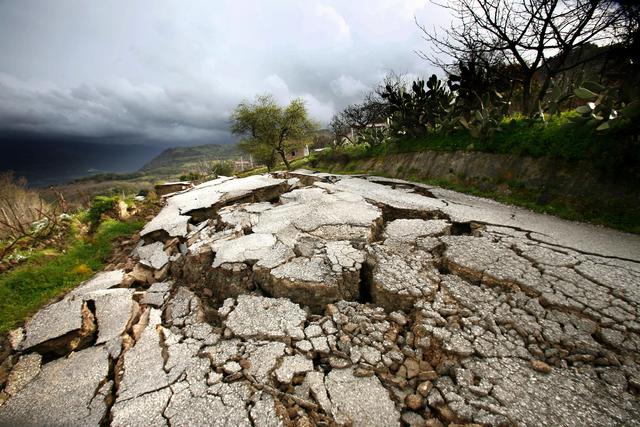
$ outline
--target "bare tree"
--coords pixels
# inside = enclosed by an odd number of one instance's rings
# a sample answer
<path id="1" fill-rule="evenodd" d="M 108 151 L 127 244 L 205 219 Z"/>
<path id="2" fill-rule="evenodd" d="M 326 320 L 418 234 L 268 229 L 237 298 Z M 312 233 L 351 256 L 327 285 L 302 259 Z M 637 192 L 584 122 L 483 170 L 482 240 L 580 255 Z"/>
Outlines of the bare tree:
<path id="1" fill-rule="evenodd" d="M 456 23 L 447 29 L 428 29 L 415 20 L 433 50 L 429 53 L 419 52 L 422 57 L 442 67 L 453 64 L 473 52 L 481 58 L 488 58 L 492 61 L 498 60 L 513 67 L 516 71 L 512 77 L 522 88 L 521 98 L 523 112 L 529 116 L 533 113 L 538 103 L 542 101 L 554 77 L 561 73 L 596 59 L 592 55 L 568 62 L 568 58 L 589 44 L 610 43 L 620 36 L 624 22 L 624 13 L 614 0 L 453 0 L 439 5 L 451 11 Z"/>
<path id="2" fill-rule="evenodd" d="M 329 127 L 335 138 L 335 145 L 341 145 L 345 139 L 352 143 L 354 143 L 352 134 L 352 130 L 345 118 L 341 112 L 334 115 L 329 123 Z"/>
<path id="3" fill-rule="evenodd" d="M 386 119 L 388 112 L 388 105 L 385 100 L 376 92 L 367 93 L 363 102 L 359 104 L 353 104 L 349 105 L 333 117 L 329 125 L 332 131 L 338 140 L 345 138 L 354 144 L 354 134 L 362 131 L 373 125 Z"/>
<path id="4" fill-rule="evenodd" d="M 10 254 L 20 242 L 31 239 L 36 239 L 48 236 L 59 226 L 59 205 L 46 203 L 37 192 L 27 189 L 25 180 L 14 180 L 12 173 L 2 173 L 0 177 L 0 261 Z"/>

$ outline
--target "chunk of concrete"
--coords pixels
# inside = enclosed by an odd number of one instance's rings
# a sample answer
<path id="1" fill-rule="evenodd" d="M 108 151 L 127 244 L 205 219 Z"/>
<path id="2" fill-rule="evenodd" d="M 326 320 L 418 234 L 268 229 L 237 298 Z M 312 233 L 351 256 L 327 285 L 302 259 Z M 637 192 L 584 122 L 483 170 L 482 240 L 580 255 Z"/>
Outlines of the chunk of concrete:
<path id="1" fill-rule="evenodd" d="M 164 426 L 168 425 L 163 413 L 172 394 L 170 387 L 145 394 L 139 396 L 125 401 L 116 402 L 111 411 L 112 418 L 110 426 L 115 427 L 142 426 L 144 425 L 153 426 Z"/>
<path id="2" fill-rule="evenodd" d="M 374 245 L 367 248 L 372 266 L 370 279 L 371 285 L 370 291 L 373 302 L 390 312 L 396 310 L 410 311 L 417 300 L 422 298 L 431 299 L 438 289 L 438 284 L 440 280 L 438 271 L 433 264 L 433 258 L 430 253 L 417 249 L 403 253 L 384 245 Z"/>
<path id="3" fill-rule="evenodd" d="M 40 371 L 42 360 L 42 356 L 37 353 L 33 353 L 21 356 L 19 360 L 13 368 L 7 379 L 4 390 L 9 395 L 15 395 L 23 388 L 34 378 L 37 376 Z"/>
<path id="4" fill-rule="evenodd" d="M 307 314 L 297 305 L 286 299 L 277 299 L 246 295 L 242 295 L 237 298 L 238 303 L 228 316 L 224 323 L 227 328 L 236 336 L 247 339 L 261 339 L 285 341 L 292 338 L 297 339 L 304 339 L 303 325 Z"/>
<path id="5" fill-rule="evenodd" d="M 90 279 L 84 282 L 76 288 L 71 291 L 67 296 L 80 296 L 94 291 L 113 288 L 118 286 L 121 284 L 124 277 L 124 270 L 114 270 L 112 271 L 100 272 Z"/>
<path id="6" fill-rule="evenodd" d="M 384 239 L 395 239 L 403 241 L 415 241 L 418 237 L 429 236 L 438 236 L 450 233 L 451 225 L 447 220 L 433 220 L 411 219 L 398 219 L 388 223 L 383 234 Z"/>
<path id="7" fill-rule="evenodd" d="M 316 371 L 311 371 L 306 374 L 305 379 L 305 383 L 309 386 L 311 393 L 325 413 L 330 414 L 332 413 L 332 405 L 327 393 L 326 388 L 324 382 L 324 373 Z"/>
<path id="8" fill-rule="evenodd" d="M 245 351 L 249 355 L 247 359 L 250 365 L 248 371 L 259 383 L 268 383 L 269 375 L 275 367 L 278 361 L 278 359 L 284 356 L 286 348 L 285 344 L 280 342 L 249 342 Z"/>
<path id="9" fill-rule="evenodd" d="M 133 299 L 134 289 L 110 289 L 106 290 L 96 291 L 86 295 L 85 298 L 93 300 L 95 304 L 95 314 L 98 330 L 97 344 L 105 343 L 113 339 L 121 336 L 125 331 L 138 311 L 138 305 Z"/>
<path id="10" fill-rule="evenodd" d="M 274 375 L 280 384 L 290 384 L 294 376 L 312 371 L 313 369 L 313 362 L 305 357 L 300 355 L 294 355 L 292 356 L 287 356 L 283 357 L 280 366 L 274 371 Z"/>
<path id="11" fill-rule="evenodd" d="M 72 335 L 79 333 L 83 325 L 83 317 L 82 313 L 83 305 L 83 300 L 80 298 L 67 298 L 50 305 L 39 311 L 25 324 L 25 338 L 20 345 L 20 350 L 26 350 L 52 340 L 61 338 L 65 342 L 55 346 L 57 347 L 63 347 L 74 338 Z"/>
<path id="12" fill-rule="evenodd" d="M 273 397 L 267 393 L 262 393 L 253 406 L 250 411 L 251 418 L 255 427 L 284 427 L 285 424 L 278 414 Z"/>
<path id="13" fill-rule="evenodd" d="M 352 367 L 348 369 L 334 369 L 325 377 L 325 385 L 331 401 L 333 409 L 332 413 L 338 423 L 349 423 L 355 427 L 380 426 L 400 426 L 400 415 L 389 395 L 388 391 L 384 388 L 376 376 L 364 377 L 355 377 Z"/>
<path id="14" fill-rule="evenodd" d="M 254 233 L 232 240 L 223 241 L 212 245 L 212 249 L 216 252 L 216 255 L 213 264 L 214 269 L 224 263 L 232 263 L 256 261 L 267 256 L 276 243 L 275 235 L 263 233 Z"/>
<path id="15" fill-rule="evenodd" d="M 123 401 L 164 388 L 169 385 L 168 376 L 164 369 L 164 359 L 159 326 L 161 314 L 160 310 L 151 309 L 149 316 L 149 322 L 135 345 L 124 354 L 123 372 L 118 391 L 117 401 Z"/>
<path id="16" fill-rule="evenodd" d="M 140 247 L 136 250 L 141 263 L 146 266 L 154 269 L 159 270 L 166 265 L 169 261 L 169 256 L 165 253 L 164 248 L 164 244 L 161 242 L 155 242 Z"/>
<path id="17" fill-rule="evenodd" d="M 187 235 L 188 231 L 188 225 L 190 217 L 186 215 L 181 215 L 176 206 L 167 205 L 150 221 L 144 226 L 140 233 L 141 236 L 146 236 L 156 232 L 164 232 L 170 237 L 183 237 Z"/>
<path id="18" fill-rule="evenodd" d="M 44 365 L 38 376 L 0 407 L 0 425 L 6 426 L 45 425 L 90 426 L 99 426 L 106 415 L 107 405 L 103 397 L 97 391 L 106 379 L 109 371 L 108 353 L 101 347 L 92 347 L 81 351 L 72 353 L 66 358 L 61 358 Z"/>
<path id="19" fill-rule="evenodd" d="M 333 185 L 338 189 L 360 195 L 369 201 L 380 206 L 383 206 L 393 214 L 400 213 L 404 216 L 426 217 L 431 213 L 442 209 L 447 206 L 443 201 L 435 198 L 426 197 L 416 193 L 410 193 L 358 178 L 343 178 Z"/>

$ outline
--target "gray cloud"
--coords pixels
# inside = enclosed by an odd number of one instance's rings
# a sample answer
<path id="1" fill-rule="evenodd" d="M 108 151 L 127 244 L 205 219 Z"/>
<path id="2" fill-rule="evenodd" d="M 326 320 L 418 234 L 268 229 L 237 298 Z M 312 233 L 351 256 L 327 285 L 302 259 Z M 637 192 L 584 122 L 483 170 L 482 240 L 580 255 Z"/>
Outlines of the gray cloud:
<path id="1" fill-rule="evenodd" d="M 424 75 L 434 71 L 412 52 L 424 46 L 419 32 L 413 23 L 414 14 L 423 22 L 441 24 L 446 17 L 442 11 L 422 0 L 305 1 L 285 0 L 276 2 L 200 1 L 126 1 L 90 2 L 75 0 L 43 1 L 26 0 L 18 2 L 0 2 L 0 131 L 24 131 L 85 137 L 111 137 L 124 136 L 179 145 L 228 139 L 228 115 L 239 101 L 264 93 L 272 93 L 282 104 L 297 96 L 304 99 L 313 118 L 326 124 L 334 112 L 359 98 L 380 80 L 388 70 Z"/>

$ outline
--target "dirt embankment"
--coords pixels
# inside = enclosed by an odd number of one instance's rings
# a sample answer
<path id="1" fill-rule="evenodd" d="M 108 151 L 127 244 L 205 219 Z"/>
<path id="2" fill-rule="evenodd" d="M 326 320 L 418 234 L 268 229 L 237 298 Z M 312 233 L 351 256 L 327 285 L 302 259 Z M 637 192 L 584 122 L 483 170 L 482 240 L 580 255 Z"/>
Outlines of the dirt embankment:
<path id="1" fill-rule="evenodd" d="M 558 196 L 571 199 L 576 198 L 591 199 L 636 207 L 640 204 L 640 192 L 637 187 L 637 182 L 622 178 L 620 173 L 601 170 L 597 165 L 584 161 L 571 162 L 559 159 L 547 158 L 537 158 L 511 155 L 461 151 L 446 152 L 442 151 L 424 151 L 418 152 L 391 154 L 384 156 L 360 159 L 338 158 L 329 160 L 320 159 L 316 166 L 330 172 L 350 171 L 416 180 L 442 180 L 474 186 L 482 190 L 499 191 L 505 187 L 520 188 L 539 192 L 546 196 Z"/>

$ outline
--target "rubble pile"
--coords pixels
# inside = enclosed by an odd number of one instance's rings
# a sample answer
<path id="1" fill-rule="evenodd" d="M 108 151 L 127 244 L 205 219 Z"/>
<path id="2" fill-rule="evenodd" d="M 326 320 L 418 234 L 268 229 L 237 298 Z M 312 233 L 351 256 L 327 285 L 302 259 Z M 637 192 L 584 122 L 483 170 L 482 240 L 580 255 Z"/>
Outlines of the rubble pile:
<path id="1" fill-rule="evenodd" d="M 103 272 L 45 308 L 10 336 L 13 353 L 2 365 L 9 371 L 0 395 L 0 425 L 194 425 L 301 426 L 324 425 L 378 426 L 511 425 L 640 425 L 640 239 L 635 236 L 564 221 L 433 187 L 376 177 L 349 177 L 301 171 L 236 179 L 220 178 L 168 196 L 164 209 L 142 229 L 140 243 L 120 270 Z"/>

